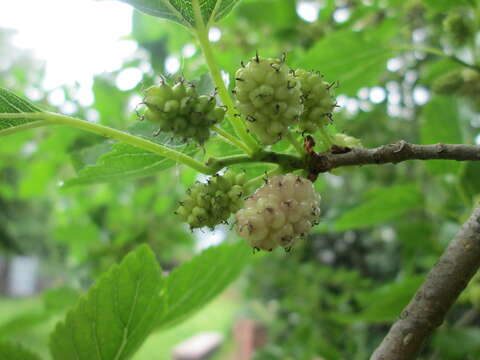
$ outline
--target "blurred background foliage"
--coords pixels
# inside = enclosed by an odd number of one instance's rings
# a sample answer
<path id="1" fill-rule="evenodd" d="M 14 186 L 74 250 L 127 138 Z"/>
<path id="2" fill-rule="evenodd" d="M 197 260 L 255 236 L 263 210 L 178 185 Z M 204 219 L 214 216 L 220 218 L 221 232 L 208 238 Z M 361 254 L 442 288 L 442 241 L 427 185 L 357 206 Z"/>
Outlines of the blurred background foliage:
<path id="1" fill-rule="evenodd" d="M 394 165 L 368 166 L 320 176 L 315 185 L 322 196 L 323 219 L 312 235 L 288 254 L 279 251 L 253 257 L 252 264 L 233 288 L 185 323 L 150 338 L 134 359 L 168 359 L 172 345 L 201 330 L 221 330 L 230 339 L 219 358 L 229 358 L 233 319 L 253 316 L 268 329 L 268 343 L 256 352 L 255 359 L 367 359 L 473 207 L 480 191 L 480 164 L 417 161 Z M 245 0 L 210 34 L 219 64 L 232 85 L 235 70 L 258 51 L 261 56 L 274 57 L 286 52 L 288 65 L 320 70 L 328 81 L 339 81 L 336 91 L 339 108 L 334 117 L 334 128 L 361 139 L 365 147 L 373 147 L 403 139 L 415 143 L 480 143 L 479 92 L 442 94 L 434 92 L 435 83 L 453 71 L 466 71 L 466 66 L 449 58 L 450 54 L 470 64 L 479 59 L 480 2 L 475 0 L 442 1 L 438 0 L 317 0 Z M 40 259 L 40 294 L 21 300 L 4 297 L 0 299 L 0 338 L 18 339 L 46 352 L 46 337 L 56 321 L 95 277 L 139 244 L 146 242 L 153 248 L 164 271 L 172 269 L 213 240 L 236 236 L 226 227 L 213 234 L 207 232 L 191 233 L 173 214 L 177 202 L 198 176 L 194 171 L 176 165 L 155 173 L 115 174 L 90 178 L 84 174 L 100 157 L 112 150 L 112 142 L 71 129 L 57 127 L 32 130 L 0 138 L 0 246 L 3 259 L 29 255 Z M 86 106 L 78 99 L 79 85 L 73 83 L 48 91 L 43 88 L 44 64 L 27 51 L 15 46 L 14 31 L 0 27 L 0 84 L 50 109 L 125 130 L 138 123 L 136 109 L 142 98 L 142 89 L 160 80 L 160 75 L 195 79 L 205 94 L 213 90 L 201 52 L 190 33 L 177 24 L 159 20 L 134 11 L 130 38 L 139 46 L 117 71 L 95 75 L 92 85 L 93 104 Z M 471 284 L 422 353 L 421 359 L 478 359 L 480 355 L 478 283 Z M 459 13 L 471 27 L 471 33 L 463 41 L 450 35 L 443 24 L 450 15 Z M 204 149 L 196 149 L 196 156 L 227 154 L 237 151 L 215 139 Z M 142 74 L 134 86 L 126 90 L 118 80 L 130 72 Z M 266 166 L 246 167 L 251 174 L 264 173 Z"/>

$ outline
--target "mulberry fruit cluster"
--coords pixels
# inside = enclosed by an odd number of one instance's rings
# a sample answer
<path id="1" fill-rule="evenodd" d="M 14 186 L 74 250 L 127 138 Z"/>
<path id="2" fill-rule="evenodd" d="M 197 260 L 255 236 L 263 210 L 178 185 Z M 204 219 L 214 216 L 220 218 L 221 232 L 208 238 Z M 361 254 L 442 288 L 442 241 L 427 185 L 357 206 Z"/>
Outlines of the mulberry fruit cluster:
<path id="1" fill-rule="evenodd" d="M 304 107 L 304 111 L 300 119 L 299 127 L 303 130 L 313 133 L 320 127 L 328 125 L 331 119 L 332 112 L 336 104 L 332 88 L 333 84 L 330 84 L 323 80 L 323 76 L 317 72 L 307 71 L 300 69 L 295 72 L 295 75 L 301 86 L 302 99 Z"/>
<path id="2" fill-rule="evenodd" d="M 473 28 L 471 23 L 468 18 L 465 14 L 457 13 L 451 13 L 444 19 L 443 26 L 445 31 L 452 39 L 456 44 L 461 45 L 465 44 L 474 34 Z"/>
<path id="3" fill-rule="evenodd" d="M 248 129 L 255 134 L 262 144 L 269 145 L 276 143 L 287 133 L 289 127 L 297 122 L 303 110 L 301 95 L 300 84 L 283 60 L 268 58 L 263 59 L 257 55 L 236 72 L 236 86 L 234 90 L 236 97 L 236 107 L 246 121 Z"/>
<path id="4" fill-rule="evenodd" d="M 316 224 L 320 211 L 319 205 L 320 197 L 315 191 L 312 183 L 308 180 L 290 173 L 285 175 L 278 175 L 270 178 L 265 185 L 257 190 L 251 197 L 246 200 L 243 208 L 236 213 L 236 230 L 239 236 L 245 239 L 253 248 L 271 251 L 279 246 L 289 250 L 298 238 L 307 234 L 312 226 Z"/>
<path id="5" fill-rule="evenodd" d="M 181 220 L 187 223 L 191 229 L 205 227 L 213 228 L 218 224 L 226 222 L 232 213 L 240 209 L 243 203 L 244 191 L 244 186 L 246 179 L 244 174 L 238 174 L 228 171 L 223 175 L 214 175 L 205 183 L 196 183 L 192 188 L 187 191 L 187 198 L 181 202 L 176 212 L 180 216 Z"/>
<path id="6" fill-rule="evenodd" d="M 473 111 L 480 112 L 480 74 L 474 70 L 468 69 L 461 70 L 456 70 L 443 75 L 435 80 L 432 85 L 432 89 L 435 93 L 450 95 L 457 95 L 465 97 L 470 104 Z"/>
<path id="7" fill-rule="evenodd" d="M 210 137 L 210 130 L 213 125 L 222 121 L 225 115 L 225 109 L 217 106 L 214 96 L 198 95 L 194 86 L 187 84 L 182 80 L 173 86 L 163 83 L 157 86 L 152 86 L 145 91 L 144 103 L 148 106 L 144 114 L 144 118 L 160 126 L 160 131 L 165 132 L 170 132 L 174 135 L 185 140 L 192 139 L 202 144 Z"/>

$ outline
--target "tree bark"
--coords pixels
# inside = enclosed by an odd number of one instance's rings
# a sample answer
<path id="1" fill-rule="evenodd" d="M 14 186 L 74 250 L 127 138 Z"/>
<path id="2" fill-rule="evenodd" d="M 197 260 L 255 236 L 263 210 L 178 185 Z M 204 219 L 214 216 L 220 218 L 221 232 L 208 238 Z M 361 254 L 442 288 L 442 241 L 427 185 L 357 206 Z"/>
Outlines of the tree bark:
<path id="1" fill-rule="evenodd" d="M 443 144 L 421 145 L 411 144 L 402 140 L 395 143 L 386 145 L 371 149 L 363 148 L 347 148 L 343 147 L 332 148 L 331 152 L 319 153 L 311 153 L 310 163 L 309 165 L 311 173 L 316 174 L 332 170 L 332 169 L 343 166 L 375 164 L 396 163 L 408 160 L 429 160 L 438 159 L 462 161 L 480 161 L 480 146 L 474 145 L 452 144 Z"/>
<path id="2" fill-rule="evenodd" d="M 441 325 L 447 312 L 478 269 L 480 265 L 480 206 L 478 206 L 449 245 L 439 260 L 429 273 L 423 284 L 402 312 L 398 320 L 393 324 L 388 333 L 369 360 L 401 360 L 414 359 L 421 349 L 422 345 L 436 327 Z"/>

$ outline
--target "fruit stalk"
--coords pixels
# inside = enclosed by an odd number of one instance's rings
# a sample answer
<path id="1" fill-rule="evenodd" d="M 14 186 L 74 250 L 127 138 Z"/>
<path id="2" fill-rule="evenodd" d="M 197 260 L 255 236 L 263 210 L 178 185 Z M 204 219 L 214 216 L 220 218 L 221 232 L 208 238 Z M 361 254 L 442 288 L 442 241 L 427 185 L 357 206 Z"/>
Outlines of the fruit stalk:
<path id="1" fill-rule="evenodd" d="M 249 154 L 254 153 L 258 148 L 258 146 L 253 138 L 248 134 L 244 125 L 239 118 L 236 117 L 235 108 L 233 102 L 223 81 L 220 70 L 214 56 L 208 37 L 208 30 L 203 21 L 201 14 L 200 5 L 198 0 L 192 0 L 196 25 L 196 35 L 202 48 L 205 59 L 214 83 L 217 88 L 221 101 L 227 108 L 227 116 L 233 127 L 235 132 L 246 145 Z"/>
<path id="2" fill-rule="evenodd" d="M 183 153 L 167 147 L 128 133 L 112 128 L 83 120 L 54 113 L 44 112 L 36 113 L 23 113 L 1 114 L 1 118 L 26 118 L 39 120 L 43 122 L 42 124 L 50 124 L 65 125 L 82 130 L 96 134 L 132 145 L 152 152 L 177 162 L 182 163 L 206 175 L 213 175 L 216 171 L 210 167 L 202 163 Z"/>

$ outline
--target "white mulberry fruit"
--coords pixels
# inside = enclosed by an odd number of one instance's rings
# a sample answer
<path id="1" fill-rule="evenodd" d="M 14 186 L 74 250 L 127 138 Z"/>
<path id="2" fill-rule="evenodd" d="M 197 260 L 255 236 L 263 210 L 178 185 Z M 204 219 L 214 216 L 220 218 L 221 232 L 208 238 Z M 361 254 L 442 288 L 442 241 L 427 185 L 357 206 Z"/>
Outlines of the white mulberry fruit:
<path id="1" fill-rule="evenodd" d="M 187 198 L 180 202 L 180 205 L 175 213 L 180 216 L 181 220 L 187 223 L 191 229 L 205 227 L 213 228 L 217 225 L 227 221 L 231 214 L 236 212 L 243 205 L 244 190 L 244 186 L 246 179 L 244 174 L 238 174 L 228 171 L 223 175 L 214 175 L 205 183 L 197 183 L 187 191 Z"/>
<path id="2" fill-rule="evenodd" d="M 323 76 L 317 72 L 305 71 L 307 70 L 299 69 L 295 71 L 295 75 L 301 86 L 302 98 L 304 109 L 299 125 L 301 129 L 313 133 L 320 127 L 328 125 L 331 120 L 332 112 L 336 104 L 332 88 L 333 85 L 323 80 Z"/>
<path id="3" fill-rule="evenodd" d="M 149 87 L 145 92 L 144 104 L 148 107 L 144 114 L 144 118 L 159 125 L 160 131 L 173 133 L 176 136 L 185 140 L 192 139 L 202 144 L 210 137 L 210 130 L 213 125 L 222 121 L 225 114 L 225 109 L 217 106 L 214 96 L 198 95 L 194 87 L 181 81 L 172 86 L 162 82 L 161 85 Z"/>
<path id="4" fill-rule="evenodd" d="M 291 248 L 299 237 L 306 235 L 317 222 L 320 212 L 319 204 L 320 196 L 315 192 L 312 182 L 304 178 L 291 174 L 279 175 L 270 178 L 264 186 L 260 188 L 250 197 L 246 200 L 243 208 L 236 213 L 236 230 L 239 236 L 245 239 L 252 248 L 270 251 L 280 246 L 286 249 Z"/>
<path id="5" fill-rule="evenodd" d="M 291 73 L 288 67 L 283 60 L 268 58 L 262 59 L 257 55 L 236 72 L 236 85 L 234 92 L 236 99 L 236 107 L 247 123 L 247 127 L 259 140 L 262 144 L 269 145 L 276 143 L 287 133 L 288 127 L 297 123 L 303 110 L 301 98 L 300 84 Z"/>

